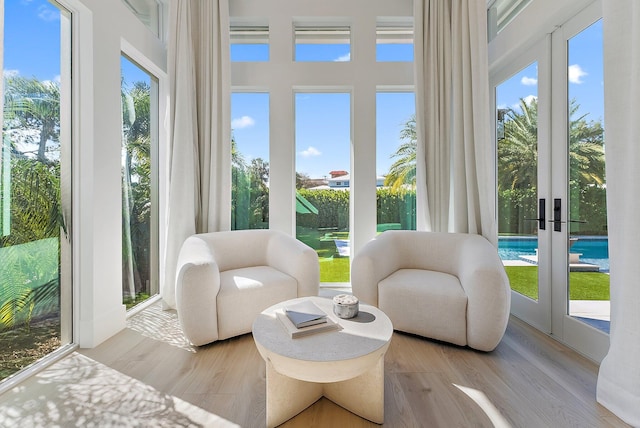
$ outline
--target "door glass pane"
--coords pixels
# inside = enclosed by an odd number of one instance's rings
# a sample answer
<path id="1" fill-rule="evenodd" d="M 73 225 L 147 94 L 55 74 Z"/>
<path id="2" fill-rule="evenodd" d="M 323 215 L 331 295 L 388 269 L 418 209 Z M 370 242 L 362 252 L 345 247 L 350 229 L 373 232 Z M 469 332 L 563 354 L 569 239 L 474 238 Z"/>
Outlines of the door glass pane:
<path id="1" fill-rule="evenodd" d="M 415 101 L 413 92 L 398 93 L 378 92 L 376 99 L 376 160 L 377 182 L 377 232 L 393 229 L 416 230 L 416 142 Z"/>
<path id="2" fill-rule="evenodd" d="M 594 327 L 609 332 L 609 269 L 604 139 L 604 113 L 602 22 L 598 21 L 568 41 L 569 163 L 569 246 L 569 313 Z"/>
<path id="3" fill-rule="evenodd" d="M 122 220 L 123 288 L 123 302 L 129 308 L 158 293 L 157 272 L 157 230 L 157 163 L 155 155 L 157 148 L 157 120 L 158 114 L 157 95 L 157 80 L 142 68 L 122 55 L 121 62 L 122 79 L 121 84 L 123 121 L 122 126 L 122 192 L 123 216 Z"/>
<path id="4" fill-rule="evenodd" d="M 66 321 L 69 317 L 66 294 L 68 275 L 71 266 L 67 236 L 69 218 L 62 213 L 67 212 L 69 188 L 67 182 L 70 167 L 67 156 L 70 143 L 68 137 L 70 108 L 68 94 L 69 89 L 70 15 L 44 0 L 34 0 L 30 2 L 11 1 L 4 4 L 3 84 L 4 88 L 2 142 L 0 156 L 0 381 L 71 341 L 70 330 Z"/>
<path id="5" fill-rule="evenodd" d="M 533 63 L 496 87 L 498 168 L 498 208 L 499 252 L 510 280 L 512 289 L 534 300 L 538 300 L 538 270 L 537 266 L 538 254 L 538 223 L 534 219 L 538 218 L 538 204 L 537 181 L 538 159 L 537 104 L 537 63 Z"/>
<path id="6" fill-rule="evenodd" d="M 233 93 L 231 98 L 232 124 L 232 229 L 264 229 L 269 227 L 269 93 Z"/>
<path id="7" fill-rule="evenodd" d="M 350 177 L 349 173 L 351 132 L 350 93 L 296 93 L 295 98 L 296 183 L 296 237 L 316 250 L 320 261 L 320 282 L 345 283 L 350 281 L 349 211 L 350 197 Z"/>

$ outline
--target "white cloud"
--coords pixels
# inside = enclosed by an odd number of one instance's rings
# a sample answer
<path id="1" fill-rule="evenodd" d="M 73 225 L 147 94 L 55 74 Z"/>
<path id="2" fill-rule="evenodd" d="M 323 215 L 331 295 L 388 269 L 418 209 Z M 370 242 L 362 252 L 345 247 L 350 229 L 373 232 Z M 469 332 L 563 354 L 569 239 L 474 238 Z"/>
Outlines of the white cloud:
<path id="1" fill-rule="evenodd" d="M 581 79 L 589 74 L 583 70 L 578 64 L 573 64 L 575 65 L 570 65 L 568 68 L 568 74 L 569 82 L 576 84 L 581 84 L 585 81 Z"/>
<path id="2" fill-rule="evenodd" d="M 308 157 L 317 156 L 321 155 L 321 152 L 312 146 L 310 146 L 305 150 L 301 151 L 299 154 L 304 157 Z"/>
<path id="3" fill-rule="evenodd" d="M 538 81 L 537 78 L 533 77 L 531 77 L 523 76 L 521 80 L 521 84 L 528 86 L 536 85 Z"/>
<path id="4" fill-rule="evenodd" d="M 10 78 L 19 76 L 20 74 L 19 70 L 15 69 L 7 69 L 3 70 L 3 78 Z"/>
<path id="5" fill-rule="evenodd" d="M 255 120 L 249 116 L 241 116 L 243 117 L 233 119 L 231 123 L 232 128 L 235 129 L 240 129 L 250 127 L 254 125 L 255 125 Z"/>
<path id="6" fill-rule="evenodd" d="M 523 99 L 526 105 L 530 105 L 532 101 L 537 100 L 538 97 L 535 95 L 529 95 L 525 97 L 523 97 Z M 512 105 L 511 108 L 516 111 L 522 111 L 521 107 L 519 102 Z"/>
<path id="7" fill-rule="evenodd" d="M 346 54 L 339 57 L 334 60 L 334 62 L 346 62 L 350 61 L 350 52 Z"/>
<path id="8" fill-rule="evenodd" d="M 60 16 L 60 13 L 56 10 L 46 5 L 40 5 L 38 8 L 38 17 L 44 21 L 48 22 L 52 21 L 59 20 Z"/>

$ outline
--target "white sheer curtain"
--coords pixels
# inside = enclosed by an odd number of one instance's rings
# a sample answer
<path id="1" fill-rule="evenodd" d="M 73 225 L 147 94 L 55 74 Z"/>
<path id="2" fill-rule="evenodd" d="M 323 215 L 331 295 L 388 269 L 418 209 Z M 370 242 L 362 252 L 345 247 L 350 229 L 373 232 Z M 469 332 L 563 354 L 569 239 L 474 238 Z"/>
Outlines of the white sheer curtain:
<path id="1" fill-rule="evenodd" d="M 167 233 L 164 280 L 162 284 L 161 293 L 165 307 L 175 308 L 175 273 L 177 256 L 184 240 L 191 234 L 230 229 L 231 158 L 230 135 L 230 73 L 228 0 L 175 0 L 171 2 L 170 21 L 170 39 L 168 57 L 170 85 L 170 109 L 171 143 L 169 166 L 170 172 Z"/>
<path id="2" fill-rule="evenodd" d="M 638 238 L 640 234 L 640 224 L 638 217 L 640 210 L 640 188 L 637 184 L 640 179 L 640 122 L 637 117 L 640 100 L 640 3 L 636 0 L 604 0 L 603 5 L 603 15 L 606 152 L 607 203 L 610 265 L 611 313 L 610 348 L 600 367 L 597 389 L 597 400 L 632 426 L 640 426 L 640 265 L 638 261 Z"/>
<path id="3" fill-rule="evenodd" d="M 481 234 L 496 245 L 497 239 L 495 212 L 494 145 L 490 137 L 490 130 L 486 10 L 486 3 L 475 0 L 414 0 L 415 40 L 417 146 L 418 229 L 451 232 L 465 232 Z"/>

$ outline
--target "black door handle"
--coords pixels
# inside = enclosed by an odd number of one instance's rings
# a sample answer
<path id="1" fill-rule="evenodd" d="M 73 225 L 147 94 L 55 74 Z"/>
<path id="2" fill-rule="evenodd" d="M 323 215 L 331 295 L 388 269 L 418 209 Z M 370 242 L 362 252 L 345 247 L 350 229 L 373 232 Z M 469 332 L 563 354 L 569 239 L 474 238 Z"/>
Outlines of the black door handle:
<path id="1" fill-rule="evenodd" d="M 525 220 L 536 221 L 539 223 L 538 228 L 541 230 L 545 230 L 546 227 L 545 222 L 546 205 L 546 201 L 544 198 L 540 198 L 539 201 L 538 218 L 533 219 L 531 218 L 525 218 Z"/>
<path id="2" fill-rule="evenodd" d="M 561 231 L 561 224 L 564 223 L 561 219 L 561 199 L 559 198 L 555 198 L 554 200 L 553 215 L 554 231 Z"/>

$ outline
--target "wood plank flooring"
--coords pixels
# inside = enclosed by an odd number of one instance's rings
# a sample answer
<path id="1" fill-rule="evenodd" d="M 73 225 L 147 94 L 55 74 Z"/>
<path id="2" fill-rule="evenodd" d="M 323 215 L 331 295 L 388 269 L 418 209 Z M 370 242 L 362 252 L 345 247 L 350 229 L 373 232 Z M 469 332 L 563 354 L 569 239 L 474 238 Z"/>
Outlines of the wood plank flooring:
<path id="1" fill-rule="evenodd" d="M 94 349 L 82 350 L 62 360 L 0 397 L 0 426 L 220 426 L 263 427 L 265 423 L 265 364 L 257 350 L 250 334 L 195 349 L 186 342 L 179 329 L 175 312 L 163 310 L 156 304 L 129 319 L 128 328 Z M 385 359 L 385 427 L 627 427 L 624 423 L 595 401 L 597 366 L 512 316 L 505 337 L 494 352 L 484 353 L 395 332 Z M 377 427 L 323 398 L 288 422 L 282 427 Z"/>

